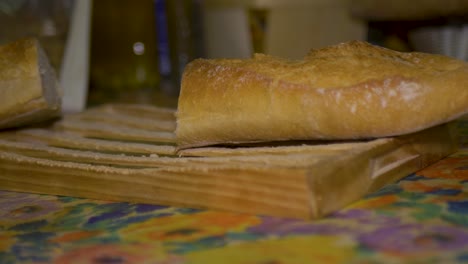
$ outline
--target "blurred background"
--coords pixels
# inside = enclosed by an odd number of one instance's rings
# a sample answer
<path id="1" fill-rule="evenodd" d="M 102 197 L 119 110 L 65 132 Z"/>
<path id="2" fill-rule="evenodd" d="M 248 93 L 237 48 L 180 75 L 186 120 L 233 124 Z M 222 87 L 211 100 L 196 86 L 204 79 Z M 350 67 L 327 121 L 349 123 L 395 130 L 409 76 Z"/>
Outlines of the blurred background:
<path id="1" fill-rule="evenodd" d="M 301 59 L 311 48 L 319 48 L 351 40 L 363 40 L 398 51 L 418 51 L 441 54 L 468 61 L 468 0 L 396 0 L 390 1 L 366 0 L 130 0 L 0 0 L 0 45 L 24 37 L 34 36 L 39 39 L 57 72 L 64 90 L 64 110 L 71 112 L 81 111 L 86 107 L 112 102 L 152 104 L 175 107 L 180 86 L 181 75 L 187 63 L 196 58 L 248 58 L 254 53 L 265 53 L 292 59 Z"/>

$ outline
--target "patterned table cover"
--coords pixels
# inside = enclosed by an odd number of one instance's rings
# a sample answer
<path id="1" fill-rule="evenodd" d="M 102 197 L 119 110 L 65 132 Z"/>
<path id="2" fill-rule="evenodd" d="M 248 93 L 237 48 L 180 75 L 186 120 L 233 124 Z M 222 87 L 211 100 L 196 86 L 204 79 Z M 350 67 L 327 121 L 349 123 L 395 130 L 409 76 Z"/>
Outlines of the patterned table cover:
<path id="1" fill-rule="evenodd" d="M 463 121 L 458 123 L 461 133 L 460 151 L 433 165 L 367 196 L 363 199 L 323 219 L 311 221 L 241 214 L 219 211 L 169 207 L 154 205 L 104 201 L 57 196 L 0 191 L 0 263 L 95 263 L 110 264 L 133 263 L 254 263 L 258 264 L 297 263 L 449 263 L 468 262 L 468 121 Z"/>

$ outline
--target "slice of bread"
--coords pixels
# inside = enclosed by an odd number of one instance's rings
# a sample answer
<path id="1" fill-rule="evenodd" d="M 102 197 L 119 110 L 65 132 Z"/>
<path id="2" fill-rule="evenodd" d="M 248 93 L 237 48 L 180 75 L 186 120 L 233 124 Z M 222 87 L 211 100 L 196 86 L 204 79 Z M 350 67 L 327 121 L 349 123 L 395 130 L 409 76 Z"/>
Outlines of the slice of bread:
<path id="1" fill-rule="evenodd" d="M 54 70 L 51 66 L 45 53 L 36 39 L 29 38 L 16 41 L 0 47 L 0 129 L 19 126 L 41 121 L 54 117 L 60 114 L 61 106 L 61 91 Z"/>
<path id="2" fill-rule="evenodd" d="M 468 112 L 468 64 L 448 57 L 419 53 L 402 53 L 371 45 L 364 42 L 354 41 L 312 51 L 301 61 L 292 61 L 259 54 L 250 59 L 199 59 L 190 63 L 184 72 L 178 106 L 176 134 L 179 148 L 223 143 L 316 139 L 347 139 L 370 138 L 399 135 L 417 131 L 454 119 Z"/>

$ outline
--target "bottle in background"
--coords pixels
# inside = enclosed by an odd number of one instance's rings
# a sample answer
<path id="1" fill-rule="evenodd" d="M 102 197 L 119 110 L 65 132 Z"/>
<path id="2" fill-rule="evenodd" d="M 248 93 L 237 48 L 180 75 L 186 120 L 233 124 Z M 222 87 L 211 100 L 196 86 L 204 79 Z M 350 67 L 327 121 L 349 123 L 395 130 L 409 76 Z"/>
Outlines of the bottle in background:
<path id="1" fill-rule="evenodd" d="M 202 23 L 202 1 L 198 0 L 156 0 L 156 10 L 158 25 L 158 38 L 160 47 L 161 75 L 162 79 L 161 88 L 166 95 L 173 96 L 178 96 L 180 89 L 180 82 L 185 66 L 192 60 L 203 56 L 204 50 Z"/>
<path id="2" fill-rule="evenodd" d="M 135 103 L 150 103 L 154 104 L 157 99 L 159 79 L 158 60 L 154 4 L 154 0 L 140 0 L 136 1 L 128 0 L 98 0 L 93 2 L 91 36 L 90 71 L 90 85 L 88 95 L 88 106 L 112 102 Z"/>

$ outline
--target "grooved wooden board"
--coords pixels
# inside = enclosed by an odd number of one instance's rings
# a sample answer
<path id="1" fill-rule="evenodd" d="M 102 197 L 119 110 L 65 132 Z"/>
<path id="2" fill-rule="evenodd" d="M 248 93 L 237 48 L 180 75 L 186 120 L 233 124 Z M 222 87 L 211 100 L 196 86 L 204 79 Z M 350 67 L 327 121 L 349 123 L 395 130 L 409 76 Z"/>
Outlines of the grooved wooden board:
<path id="1" fill-rule="evenodd" d="M 175 127 L 174 110 L 140 105 L 106 105 L 75 115 L 66 116 L 49 127 L 41 128 L 28 128 L 0 133 L 0 189 L 92 198 L 227 210 L 249 213 L 305 218 L 316 218 L 334 211 L 387 184 L 429 165 L 455 151 L 456 143 L 449 124 L 436 127 L 410 135 L 364 141 L 336 142 L 289 142 L 256 144 L 245 146 L 220 146 L 177 151 L 173 131 Z"/>

